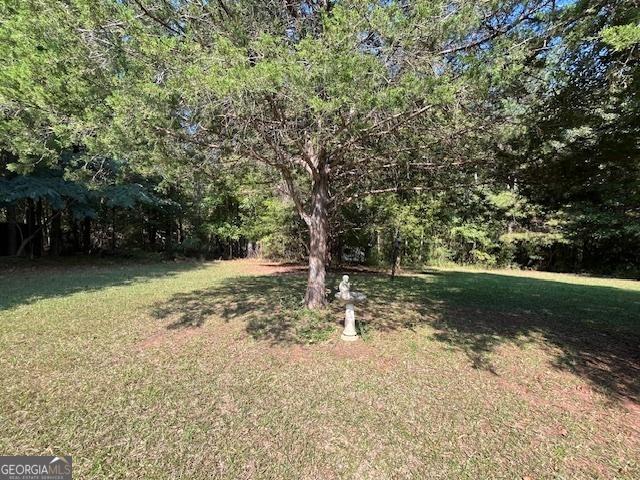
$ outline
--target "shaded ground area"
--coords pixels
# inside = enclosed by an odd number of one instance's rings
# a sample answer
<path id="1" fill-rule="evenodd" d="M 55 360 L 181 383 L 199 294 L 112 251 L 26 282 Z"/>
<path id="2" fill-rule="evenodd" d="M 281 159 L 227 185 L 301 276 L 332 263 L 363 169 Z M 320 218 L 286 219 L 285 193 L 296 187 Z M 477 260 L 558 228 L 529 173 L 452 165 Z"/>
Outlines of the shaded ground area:
<path id="1" fill-rule="evenodd" d="M 353 287 L 366 293 L 370 301 L 357 312 L 363 332 L 385 332 L 416 328 L 426 323 L 435 329 L 434 338 L 466 353 L 473 367 L 493 372 L 492 353 L 503 343 L 519 345 L 532 341 L 553 349 L 553 365 L 589 379 L 600 390 L 612 396 L 640 403 L 640 291 L 603 286 L 583 285 L 489 273 L 469 272 L 430 272 L 414 276 L 401 276 L 392 281 L 386 275 L 364 272 L 352 272 Z M 160 319 L 170 318 L 169 329 L 200 326 L 211 316 L 221 317 L 226 321 L 243 320 L 251 337 L 268 340 L 273 344 L 304 344 L 321 337 L 312 335 L 338 327 L 341 320 L 341 305 L 333 304 L 328 315 L 305 323 L 305 315 L 300 313 L 306 278 L 300 268 L 277 269 L 268 275 L 269 265 L 256 265 L 257 276 L 231 278 L 216 287 L 177 295 L 155 309 L 153 314 Z M 340 275 L 331 274 L 328 283 L 334 292 Z"/>
<path id="2" fill-rule="evenodd" d="M 371 301 L 356 310 L 363 341 L 348 343 L 339 340 L 343 307 L 335 302 L 324 314 L 310 313 L 300 306 L 305 284 L 303 267 L 246 261 L 193 264 L 78 265 L 72 268 L 18 271 L 0 275 L 0 366 L 5 379 L 0 394 L 0 450 L 9 454 L 72 454 L 77 478 L 191 478 L 379 479 L 394 478 L 640 478 L 640 410 L 638 400 L 638 346 L 640 287 L 637 282 L 512 272 L 431 271 L 390 281 L 386 276 L 364 271 L 350 272 L 355 289 L 366 293 Z M 331 273 L 330 286 L 335 289 L 342 271 Z"/>

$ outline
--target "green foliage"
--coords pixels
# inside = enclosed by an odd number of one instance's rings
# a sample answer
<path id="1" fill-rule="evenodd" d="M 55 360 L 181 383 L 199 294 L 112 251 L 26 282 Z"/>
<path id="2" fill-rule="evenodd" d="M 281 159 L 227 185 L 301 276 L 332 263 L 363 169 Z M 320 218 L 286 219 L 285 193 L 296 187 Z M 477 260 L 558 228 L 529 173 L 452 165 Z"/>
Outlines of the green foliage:
<path id="1" fill-rule="evenodd" d="M 624 269 L 639 262 L 640 138 L 639 38 L 637 1 L 557 2 L 543 0 L 371 2 L 366 0 L 290 3 L 282 7 L 246 0 L 227 2 L 126 2 L 75 0 L 64 2 L 6 0 L 0 6 L 0 205 L 22 222 L 29 216 L 29 199 L 42 201 L 43 216 L 62 207 L 70 212 L 60 228 L 78 237 L 76 220 L 93 217 L 94 241 L 115 248 L 179 249 L 190 254 L 216 257 L 243 255 L 249 243 L 259 245 L 264 256 L 297 261 L 308 254 L 309 233 L 304 215 L 314 211 L 313 188 L 320 176 L 327 175 L 330 249 L 335 260 L 348 247 L 365 253 L 367 262 L 388 265 L 395 240 L 401 240 L 401 265 L 456 262 L 566 269 Z"/>
<path id="2" fill-rule="evenodd" d="M 313 310 L 302 308 L 291 312 L 291 320 L 295 326 L 295 335 L 303 342 L 309 344 L 314 344 L 323 342 L 330 338 L 335 331 L 335 322 L 332 316 L 329 312 Z"/>
<path id="3" fill-rule="evenodd" d="M 495 264 L 495 258 L 491 255 L 490 250 L 495 247 L 486 230 L 478 225 L 466 223 L 458 226 L 454 226 L 451 230 L 451 236 L 456 247 L 455 251 L 459 252 L 459 260 L 463 263 L 490 265 Z"/>
<path id="4" fill-rule="evenodd" d="M 55 209 L 63 209 L 69 202 L 78 205 L 87 205 L 90 198 L 90 192 L 84 187 L 73 182 L 68 181 L 56 176 L 30 176 L 17 176 L 9 180 L 0 181 L 0 204 L 9 205 L 28 198 L 34 200 L 45 200 Z"/>
<path id="5" fill-rule="evenodd" d="M 150 194 L 142 185 L 136 184 L 122 184 L 103 187 L 98 194 L 104 198 L 105 205 L 108 207 L 129 208 L 133 208 L 137 205 L 142 204 L 152 204 L 171 203 L 159 199 Z"/>
<path id="6" fill-rule="evenodd" d="M 199 238 L 195 237 L 186 237 L 182 242 L 177 248 L 176 250 L 180 253 L 188 257 L 199 257 L 202 253 L 204 249 L 203 242 Z"/>
<path id="7" fill-rule="evenodd" d="M 612 46 L 614 50 L 621 51 L 632 47 L 640 42 L 640 25 L 636 24 L 628 24 L 626 25 L 613 26 L 604 28 L 601 32 L 602 39 L 608 44 Z"/>
<path id="8" fill-rule="evenodd" d="M 261 250 L 261 254 L 268 258 L 291 261 L 298 261 L 305 257 L 305 247 L 306 241 L 304 229 L 291 203 L 277 198 L 268 198 L 261 207 L 261 211 L 249 224 L 250 229 L 247 233 L 248 238 L 255 238 L 259 243 Z"/>

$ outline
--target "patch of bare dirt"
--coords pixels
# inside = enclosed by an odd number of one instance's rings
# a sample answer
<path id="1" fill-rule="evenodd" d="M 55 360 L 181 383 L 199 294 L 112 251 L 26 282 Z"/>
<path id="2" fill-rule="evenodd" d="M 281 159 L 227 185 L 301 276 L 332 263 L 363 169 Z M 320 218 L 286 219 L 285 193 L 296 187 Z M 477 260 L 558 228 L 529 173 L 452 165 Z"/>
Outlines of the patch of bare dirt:
<path id="1" fill-rule="evenodd" d="M 398 363 L 397 359 L 381 352 L 370 344 L 360 340 L 353 342 L 347 342 L 337 339 L 330 342 L 314 345 L 301 345 L 297 344 L 285 345 L 262 345 L 266 352 L 272 354 L 288 363 L 306 363 L 318 360 L 316 354 L 324 354 L 330 357 L 338 359 L 354 360 L 360 362 L 365 362 L 370 364 L 381 372 L 386 372 L 391 370 L 396 367 Z"/>
<path id="2" fill-rule="evenodd" d="M 331 355 L 339 359 L 344 359 L 355 360 L 359 362 L 367 362 L 379 371 L 384 373 L 389 371 L 396 367 L 399 361 L 396 358 L 382 352 L 368 343 L 361 340 L 353 342 L 346 342 L 339 340 L 332 344 L 323 346 Z"/>
<path id="3" fill-rule="evenodd" d="M 137 343 L 135 347 L 137 351 L 142 351 L 155 348 L 169 344 L 174 349 L 182 345 L 187 342 L 192 338 L 201 335 L 201 331 L 195 328 L 176 330 L 168 330 L 163 328 L 162 331 L 157 332 Z"/>
<path id="4" fill-rule="evenodd" d="M 630 427 L 635 430 L 640 437 L 640 405 L 637 403 L 629 399 L 624 399 L 622 402 L 623 409 L 624 407 L 628 413 L 627 417 L 627 423 Z"/>
<path id="5" fill-rule="evenodd" d="M 174 351 L 190 342 L 192 339 L 201 338 L 219 347 L 223 341 L 228 345 L 233 342 L 241 341 L 236 334 L 237 326 L 232 324 L 219 322 L 212 328 L 204 328 L 196 326 L 177 329 L 166 328 L 164 325 L 159 326 L 158 330 L 135 344 L 134 349 L 139 352 L 156 348 L 163 348 L 167 347 Z"/>
<path id="6" fill-rule="evenodd" d="M 361 361 L 367 360 L 368 361 L 377 359 L 376 350 L 366 343 L 359 340 L 354 342 L 346 342 L 342 341 L 336 342 L 328 349 L 335 356 L 339 358 Z"/>
<path id="7" fill-rule="evenodd" d="M 289 363 L 305 363 L 311 361 L 313 358 L 313 347 L 296 344 L 293 344 L 288 346 L 270 345 L 265 345 L 266 349 L 277 357 L 282 359 Z"/>
<path id="8" fill-rule="evenodd" d="M 239 260 L 233 260 L 232 262 L 237 265 L 242 274 L 261 276 L 265 275 L 282 274 L 302 272 L 306 270 L 306 266 L 301 264 L 272 262 L 256 259 L 243 259 Z"/>

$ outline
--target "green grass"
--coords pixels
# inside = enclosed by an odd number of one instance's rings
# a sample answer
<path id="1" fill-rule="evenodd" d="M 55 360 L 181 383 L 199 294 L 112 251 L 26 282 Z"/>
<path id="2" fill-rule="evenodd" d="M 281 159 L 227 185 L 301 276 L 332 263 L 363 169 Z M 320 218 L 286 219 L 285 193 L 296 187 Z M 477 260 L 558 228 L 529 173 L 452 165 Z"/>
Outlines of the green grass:
<path id="1" fill-rule="evenodd" d="M 215 263 L 85 264 L 4 269 L 0 274 L 0 427 L 0 454 L 72 454 L 76 478 L 506 478 L 640 478 L 640 286 L 638 282 L 541 273 L 434 270 L 390 281 L 386 276 L 352 271 L 353 288 L 366 292 L 370 300 L 356 311 L 364 341 L 348 344 L 340 341 L 341 306 L 333 303 L 324 314 L 309 312 L 299 306 L 305 283 L 304 272 L 240 261 Z M 334 289 L 342 271 L 329 276 Z"/>

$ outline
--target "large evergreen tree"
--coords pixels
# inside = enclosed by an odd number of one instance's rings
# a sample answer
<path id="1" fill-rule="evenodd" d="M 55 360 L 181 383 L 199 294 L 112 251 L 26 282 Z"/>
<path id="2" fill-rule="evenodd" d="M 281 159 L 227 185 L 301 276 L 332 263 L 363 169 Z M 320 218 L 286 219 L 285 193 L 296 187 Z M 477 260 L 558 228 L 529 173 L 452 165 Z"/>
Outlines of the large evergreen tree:
<path id="1" fill-rule="evenodd" d="M 157 228 L 164 230 L 165 241 L 184 240 L 183 217 L 187 215 L 194 236 L 223 239 L 230 252 L 243 235 L 271 235 L 275 230 L 299 237 L 300 231 L 280 203 L 265 215 L 256 212 L 283 189 L 308 232 L 309 273 L 306 304 L 315 308 L 325 304 L 325 270 L 331 246 L 338 248 L 344 237 L 367 243 L 349 228 L 365 225 L 368 235 L 404 236 L 411 258 L 422 262 L 425 245 L 444 243 L 458 261 L 487 261 L 503 254 L 494 252 L 509 242 L 538 242 L 546 248 L 556 239 L 578 244 L 607 230 L 592 228 L 594 219 L 614 231 L 609 241 L 629 252 L 638 233 L 627 224 L 637 217 L 637 2 L 620 0 L 580 1 L 536 0 L 388 0 L 229 1 L 75 0 L 62 2 L 8 0 L 2 4 L 0 31 L 0 147 L 7 155 L 5 176 L 28 175 L 45 166 L 64 178 L 104 192 L 133 192 L 143 184 L 178 205 L 149 211 L 142 221 L 153 244 Z M 240 180 L 264 184 L 254 204 L 242 198 Z M 280 219 L 282 228 L 257 228 L 258 218 Z M 78 161 L 62 165 L 61 158 L 69 151 L 78 153 Z M 104 175 L 111 163 L 120 165 L 119 173 Z M 376 204 L 372 195 L 397 195 Z M 621 175 L 627 187 L 616 188 Z M 593 235 L 579 236 L 590 227 Z"/>
<path id="2" fill-rule="evenodd" d="M 491 119 L 485 115 L 492 85 L 517 73 L 517 65 L 524 60 L 531 34 L 556 3 L 551 0 L 510 1 L 456 1 L 372 2 L 363 0 L 284 2 L 155 2 L 137 0 L 120 4 L 111 17 L 106 17 L 91 30 L 95 58 L 108 59 L 121 87 L 109 101 L 115 115 L 112 125 L 120 135 L 144 140 L 155 149 L 180 142 L 206 153 L 205 161 L 224 166 L 249 159 L 277 170 L 309 231 L 309 276 L 305 303 L 312 308 L 325 304 L 325 271 L 330 208 L 357 195 L 409 188 L 424 188 L 425 175 L 433 169 L 482 161 L 478 148 L 482 129 Z M 389 185 L 389 175 L 399 171 L 408 172 L 401 180 Z"/>

